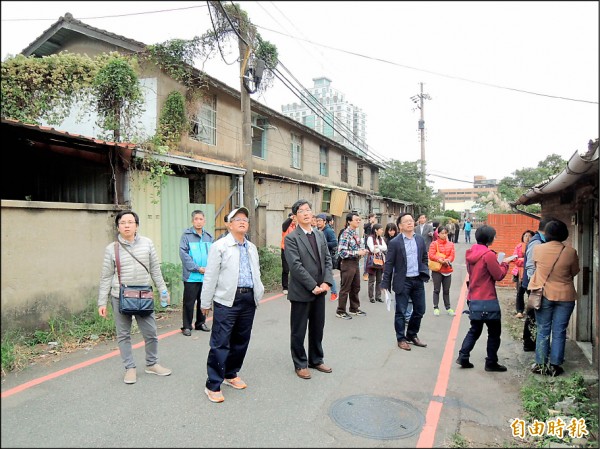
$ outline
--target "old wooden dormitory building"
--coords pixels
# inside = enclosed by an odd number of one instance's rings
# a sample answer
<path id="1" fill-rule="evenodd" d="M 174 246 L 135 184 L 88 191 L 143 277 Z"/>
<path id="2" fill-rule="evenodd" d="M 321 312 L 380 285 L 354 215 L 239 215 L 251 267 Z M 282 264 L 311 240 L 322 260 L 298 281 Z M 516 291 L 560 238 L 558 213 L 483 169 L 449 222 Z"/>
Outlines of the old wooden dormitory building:
<path id="1" fill-rule="evenodd" d="M 81 121 L 70 118 L 57 127 L 30 125 L 4 118 L 1 123 L 5 152 L 2 187 L 2 326 L 32 327 L 45 322 L 52 313 L 62 310 L 78 312 L 97 294 L 99 268 L 104 247 L 114 236 L 114 216 L 118 210 L 130 207 L 141 215 L 140 233 L 153 239 L 163 262 L 179 263 L 178 244 L 181 231 L 189 225 L 190 210 L 200 208 L 207 213 L 207 229 L 217 236 L 225 229 L 223 219 L 230 208 L 243 203 L 242 186 L 246 170 L 242 165 L 240 91 L 196 70 L 207 81 L 202 103 L 197 111 L 198 125 L 182 137 L 177 149 L 159 157 L 174 170 L 158 196 L 138 162 L 148 154 L 135 144 L 100 140 L 94 118 Z M 413 210 L 410 202 L 378 196 L 379 171 L 385 166 L 367 153 L 347 148 L 303 125 L 252 100 L 254 205 L 257 245 L 279 247 L 282 223 L 296 199 L 305 198 L 311 201 L 315 210 L 329 212 L 336 217 L 336 231 L 342 227 L 345 214 L 353 209 L 365 217 L 371 210 L 379 214 L 383 223 L 394 220 L 399 213 Z M 22 51 L 25 56 L 43 57 L 65 51 L 92 56 L 115 51 L 128 54 L 143 52 L 146 44 L 87 25 L 67 13 Z M 145 93 L 145 111 L 141 119 L 148 137 L 156 131 L 161 111 L 170 91 L 185 91 L 186 87 L 155 66 L 143 65 L 139 77 Z"/>

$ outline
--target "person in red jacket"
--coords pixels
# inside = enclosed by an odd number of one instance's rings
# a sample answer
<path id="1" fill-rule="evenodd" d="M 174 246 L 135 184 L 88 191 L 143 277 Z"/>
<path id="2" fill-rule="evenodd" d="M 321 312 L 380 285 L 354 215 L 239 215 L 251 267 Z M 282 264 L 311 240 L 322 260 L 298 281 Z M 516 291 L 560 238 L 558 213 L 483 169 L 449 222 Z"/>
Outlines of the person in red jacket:
<path id="1" fill-rule="evenodd" d="M 452 264 L 455 258 L 455 247 L 454 243 L 450 241 L 447 230 L 445 226 L 437 227 L 438 237 L 429 247 L 428 256 L 430 260 L 440 262 L 442 266 L 439 271 L 432 271 L 433 291 L 433 296 L 434 316 L 440 316 L 439 301 L 440 288 L 443 288 L 443 297 L 444 305 L 448 315 L 456 315 L 450 304 L 450 296 L 451 276 L 453 271 Z"/>
<path id="2" fill-rule="evenodd" d="M 499 263 L 496 253 L 488 248 L 493 242 L 496 232 L 493 227 L 485 225 L 478 228 L 475 234 L 476 244 L 466 251 L 465 256 L 469 276 L 467 297 L 471 327 L 464 339 L 456 362 L 463 368 L 473 368 L 474 366 L 469 360 L 470 354 L 482 332 L 484 323 L 488 328 L 487 353 L 485 371 L 500 372 L 507 371 L 506 367 L 498 363 L 498 357 L 497 353 L 501 342 L 501 317 L 500 306 L 496 292 L 495 283 L 503 279 L 508 272 L 509 268 L 508 262 L 512 261 L 516 256 L 509 256 Z"/>

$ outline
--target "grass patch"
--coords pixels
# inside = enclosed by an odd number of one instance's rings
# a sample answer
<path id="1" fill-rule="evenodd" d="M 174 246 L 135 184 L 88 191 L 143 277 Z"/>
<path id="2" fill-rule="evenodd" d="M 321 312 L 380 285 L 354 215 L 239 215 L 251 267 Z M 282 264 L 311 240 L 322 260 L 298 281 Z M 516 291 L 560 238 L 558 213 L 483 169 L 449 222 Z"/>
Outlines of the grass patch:
<path id="1" fill-rule="evenodd" d="M 522 404 L 525 415 L 525 421 L 530 424 L 535 420 L 542 422 L 553 420 L 558 416 L 578 419 L 584 419 L 589 435 L 583 437 L 588 440 L 588 447 L 597 447 L 598 427 L 598 384 L 586 385 L 583 376 L 579 373 L 573 373 L 572 375 L 563 377 L 540 377 L 536 375 L 530 375 L 521 389 Z M 554 442 L 565 443 L 570 443 L 572 438 L 568 434 L 566 426 L 563 439 L 546 433 L 542 436 L 532 437 L 537 447 L 542 447 Z M 557 403 L 564 401 L 573 398 L 573 406 L 566 410 L 557 410 Z"/>
<path id="2" fill-rule="evenodd" d="M 261 279 L 265 288 L 265 291 L 272 291 L 280 289 L 281 285 L 281 274 L 282 270 L 281 259 L 281 252 L 280 248 L 273 246 L 267 247 L 259 247 L 258 249 L 261 275 Z"/>
<path id="3" fill-rule="evenodd" d="M 464 437 L 459 433 L 454 433 L 451 437 L 447 447 L 452 448 L 468 448 L 470 447 L 467 439 Z"/>
<path id="4" fill-rule="evenodd" d="M 70 352 L 81 347 L 91 345 L 115 338 L 116 332 L 112 308 L 108 306 L 106 319 L 99 316 L 97 309 L 97 303 L 94 298 L 82 312 L 68 316 L 52 316 L 43 328 L 30 332 L 19 330 L 10 330 L 3 333 L 1 341 L 1 372 L 3 376 L 12 371 L 19 371 L 42 357 L 50 356 Z M 155 313 L 157 320 L 167 312 L 159 305 L 158 294 L 155 294 Z M 132 328 L 132 334 L 139 331 L 134 321 Z"/>

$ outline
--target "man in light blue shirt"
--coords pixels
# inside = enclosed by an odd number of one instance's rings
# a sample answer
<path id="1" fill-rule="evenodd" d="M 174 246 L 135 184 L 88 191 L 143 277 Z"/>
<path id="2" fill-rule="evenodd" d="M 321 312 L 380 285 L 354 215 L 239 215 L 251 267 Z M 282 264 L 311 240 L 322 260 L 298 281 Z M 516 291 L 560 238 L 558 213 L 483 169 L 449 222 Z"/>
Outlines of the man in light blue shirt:
<path id="1" fill-rule="evenodd" d="M 430 280 L 430 272 L 427 264 L 428 258 L 425 241 L 422 236 L 415 233 L 415 223 L 411 214 L 405 212 L 399 216 L 397 223 L 400 233 L 396 238 L 389 241 L 381 288 L 389 292 L 392 286 L 395 294 L 395 320 L 394 324 L 399 348 L 408 351 L 412 350 L 408 342 L 420 347 L 428 346 L 418 338 L 421 320 L 426 311 L 424 282 Z M 412 299 L 413 311 L 406 328 L 406 315 L 409 299 Z M 391 283 L 393 277 L 393 286 Z"/>

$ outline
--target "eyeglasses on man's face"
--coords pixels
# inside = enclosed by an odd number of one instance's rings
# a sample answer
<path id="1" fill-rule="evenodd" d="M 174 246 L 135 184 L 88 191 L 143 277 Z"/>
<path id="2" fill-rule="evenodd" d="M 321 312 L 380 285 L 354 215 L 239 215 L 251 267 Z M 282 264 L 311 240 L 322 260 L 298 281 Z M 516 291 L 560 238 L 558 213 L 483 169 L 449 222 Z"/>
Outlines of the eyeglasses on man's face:
<path id="1" fill-rule="evenodd" d="M 312 210 L 310 209 L 298 209 L 297 212 L 297 214 L 308 214 L 312 212 Z"/>
<path id="2" fill-rule="evenodd" d="M 231 222 L 241 222 L 248 223 L 249 221 L 249 219 L 247 218 L 241 217 L 231 218 Z"/>

